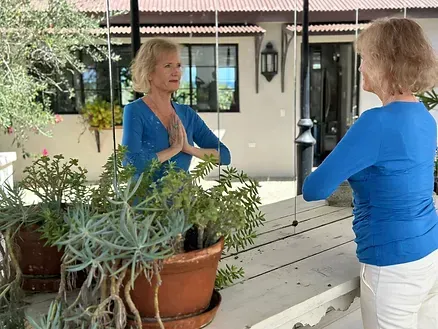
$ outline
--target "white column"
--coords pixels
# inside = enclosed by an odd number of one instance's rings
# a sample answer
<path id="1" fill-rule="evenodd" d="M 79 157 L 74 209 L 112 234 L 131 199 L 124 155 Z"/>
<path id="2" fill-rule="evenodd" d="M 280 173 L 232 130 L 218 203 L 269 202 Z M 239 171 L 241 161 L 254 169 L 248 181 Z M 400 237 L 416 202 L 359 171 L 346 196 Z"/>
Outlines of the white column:
<path id="1" fill-rule="evenodd" d="M 13 187 L 13 162 L 17 161 L 17 156 L 16 152 L 0 152 L 0 188 L 2 188 L 3 184 L 7 184 L 12 187 Z"/>

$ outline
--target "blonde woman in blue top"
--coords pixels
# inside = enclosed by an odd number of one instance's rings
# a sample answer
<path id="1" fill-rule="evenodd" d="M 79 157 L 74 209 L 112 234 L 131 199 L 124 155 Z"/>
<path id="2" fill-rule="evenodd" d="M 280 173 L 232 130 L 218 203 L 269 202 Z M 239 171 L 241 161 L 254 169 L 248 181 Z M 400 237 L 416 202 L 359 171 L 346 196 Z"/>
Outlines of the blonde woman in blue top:
<path id="1" fill-rule="evenodd" d="M 143 44 L 139 50 L 132 64 L 132 72 L 133 88 L 136 92 L 147 94 L 124 107 L 122 144 L 128 148 L 125 162 L 134 165 L 138 176 L 154 158 L 163 163 L 169 161 L 175 162 L 178 168 L 188 171 L 193 156 L 202 159 L 207 155 L 213 155 L 220 164 L 226 165 L 230 164 L 231 158 L 230 151 L 215 135 L 195 111 L 189 106 L 175 103 L 171 101 L 171 95 L 179 89 L 181 74 L 180 50 L 178 45 L 166 39 L 154 38 Z M 195 142 L 198 147 L 194 146 Z"/>
<path id="2" fill-rule="evenodd" d="M 438 83 L 438 64 L 437 57 L 419 25 L 410 19 L 393 18 L 378 20 L 360 34 L 356 46 L 362 58 L 360 70 L 363 77 L 363 89 L 377 95 L 382 102 L 382 106 L 365 111 L 319 168 L 305 179 L 302 196 L 309 201 L 327 198 L 347 178 L 354 192 L 354 214 L 353 229 L 356 235 L 357 255 L 361 264 L 361 306 L 364 329 L 438 329 L 438 218 L 433 200 L 434 160 L 437 141 L 437 126 L 432 116 L 421 102 L 415 97 L 416 93 L 432 89 Z"/>

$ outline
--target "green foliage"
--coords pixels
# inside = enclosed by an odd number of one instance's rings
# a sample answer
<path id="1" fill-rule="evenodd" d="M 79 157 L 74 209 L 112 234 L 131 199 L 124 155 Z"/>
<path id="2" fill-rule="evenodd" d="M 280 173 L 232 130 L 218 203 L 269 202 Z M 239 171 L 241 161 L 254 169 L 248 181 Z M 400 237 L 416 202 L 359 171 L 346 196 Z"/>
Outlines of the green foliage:
<path id="1" fill-rule="evenodd" d="M 100 61 L 106 58 L 106 49 L 101 35 L 94 33 L 99 26 L 99 18 L 88 15 L 78 11 L 66 0 L 49 0 L 45 1 L 19 0 L 3 0 L 0 7 L 0 37 L 2 41 L 0 45 L 0 127 L 14 134 L 14 140 L 19 148 L 28 137 L 30 131 L 50 136 L 49 124 L 55 123 L 55 119 L 50 110 L 52 100 L 58 92 L 71 97 L 73 93 L 71 82 L 73 75 L 84 71 L 85 67 L 76 54 L 81 51 L 87 53 L 96 61 Z M 48 4 L 43 8 L 36 8 L 35 5 L 42 7 L 42 3 Z"/>
<path id="2" fill-rule="evenodd" d="M 239 268 L 235 266 L 234 265 L 230 266 L 227 264 L 225 269 L 219 269 L 216 277 L 215 286 L 218 289 L 222 289 L 228 286 L 233 284 L 235 280 L 238 280 L 244 277 L 244 272 L 243 268 Z"/>
<path id="3" fill-rule="evenodd" d="M 43 156 L 38 158 L 29 166 L 25 168 L 23 172 L 25 176 L 20 184 L 23 188 L 33 193 L 40 198 L 43 203 L 55 203 L 59 205 L 64 202 L 69 203 L 73 203 L 84 200 L 87 196 L 86 179 L 87 170 L 79 166 L 77 159 L 71 159 L 65 162 L 63 155 L 55 155 L 52 159 L 48 156 Z"/>
<path id="4" fill-rule="evenodd" d="M 31 317 L 27 316 L 26 318 L 28 322 L 32 329 L 60 329 L 64 328 L 63 326 L 62 311 L 62 306 L 60 301 L 54 300 L 50 305 L 47 315 L 43 316 L 37 321 Z"/>
<path id="5" fill-rule="evenodd" d="M 124 186 L 131 180 L 135 173 L 135 168 L 132 166 L 123 166 L 123 159 L 126 153 L 126 146 L 119 145 L 116 153 L 117 155 L 117 161 L 115 162 L 114 154 L 109 157 L 103 168 L 103 172 L 100 176 L 97 187 L 92 189 L 91 204 L 93 209 L 94 209 L 99 213 L 103 213 L 111 211 L 114 208 L 109 200 L 116 197 L 116 191 L 114 186 Z M 143 176 L 142 182 L 146 181 L 146 173 Z M 137 195 L 143 189 L 141 188 L 137 190 Z M 114 174 L 116 171 L 117 175 Z"/>
<path id="6" fill-rule="evenodd" d="M 157 161 L 151 162 L 138 181 L 139 187 L 128 202 L 148 199 L 154 214 L 161 218 L 165 218 L 168 213 L 179 212 L 184 214 L 189 224 L 193 226 L 194 234 L 182 235 L 185 249 L 180 246 L 176 250 L 180 252 L 206 248 L 216 243 L 221 237 L 225 237 L 225 249 L 238 251 L 254 243 L 256 235 L 256 228 L 264 223 L 264 216 L 259 209 L 261 202 L 258 192 L 259 184 L 242 172 L 238 172 L 235 168 L 224 169 L 213 187 L 204 189 L 202 182 L 218 165 L 213 157 L 207 157 L 201 162 L 190 173 L 180 170 L 173 164 L 161 164 Z M 98 186 L 93 193 L 93 205 L 98 206 L 100 213 L 115 210 L 106 197 L 114 197 L 114 159 L 112 155 L 106 164 Z M 126 148 L 120 147 L 117 153 L 117 186 L 124 186 L 130 182 L 136 170 L 131 166 L 122 166 L 122 160 L 126 155 Z M 235 273 L 244 273 L 240 268 L 233 272 L 222 272 L 227 278 L 223 282 L 234 282 Z M 161 172 L 161 177 L 157 178 Z"/>
<path id="7" fill-rule="evenodd" d="M 68 207 L 77 203 L 88 202 L 90 197 L 88 189 L 86 185 L 86 170 L 80 167 L 76 159 L 72 159 L 65 161 L 63 155 L 56 155 L 52 158 L 45 156 L 38 158 L 29 166 L 24 169 L 24 178 L 13 189 L 6 185 L 4 186 L 4 190 L 0 189 L 0 231 L 11 229 L 17 230 L 22 226 L 38 225 L 43 238 L 47 239 L 47 243 L 51 244 L 58 239 L 69 229 L 64 220 L 64 216 Z M 26 191 L 31 192 L 41 200 L 33 205 L 24 204 L 24 195 Z"/>
<path id="8" fill-rule="evenodd" d="M 431 90 L 433 91 L 426 92 L 417 96 L 424 104 L 428 109 L 429 110 L 436 109 L 434 108 L 438 107 L 438 95 L 436 91 L 435 90 Z"/>
<path id="9" fill-rule="evenodd" d="M 82 109 L 81 113 L 85 121 L 92 127 L 98 128 L 100 130 L 104 129 L 108 129 L 112 127 L 112 114 L 111 103 L 98 98 L 88 104 Z M 115 125 L 121 125 L 123 116 L 121 107 L 115 103 L 114 107 L 115 119 Z"/>
<path id="10" fill-rule="evenodd" d="M 86 176 L 87 170 L 79 166 L 77 159 L 71 159 L 65 163 L 63 155 L 55 155 L 52 159 L 47 156 L 43 156 L 37 159 L 29 166 L 24 169 L 25 178 L 18 185 L 24 190 L 30 191 L 42 201 L 30 208 L 34 210 L 32 213 L 33 223 L 37 223 L 40 227 L 42 234 L 42 238 L 47 239 L 47 243 L 51 244 L 63 235 L 69 229 L 64 220 L 64 217 L 67 207 L 77 203 L 87 202 L 89 198 L 89 193 L 86 184 Z"/>

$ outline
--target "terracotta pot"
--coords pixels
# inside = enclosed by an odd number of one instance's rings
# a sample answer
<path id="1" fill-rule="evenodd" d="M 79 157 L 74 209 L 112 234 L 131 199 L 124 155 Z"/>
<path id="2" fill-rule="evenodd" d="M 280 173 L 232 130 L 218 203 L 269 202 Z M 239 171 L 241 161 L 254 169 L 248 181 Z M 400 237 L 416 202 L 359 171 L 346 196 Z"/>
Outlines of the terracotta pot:
<path id="1" fill-rule="evenodd" d="M 18 254 L 20 267 L 24 275 L 43 276 L 59 276 L 60 274 L 61 259 L 63 255 L 63 251 L 58 251 L 57 247 L 45 246 L 46 241 L 45 239 L 41 240 L 41 233 L 37 231 L 40 228 L 36 225 L 32 225 L 32 226 L 21 228 L 16 237 L 16 243 L 20 249 Z"/>
<path id="2" fill-rule="evenodd" d="M 224 245 L 223 238 L 214 245 L 204 249 L 176 255 L 169 258 L 164 261 L 163 268 L 160 273 L 162 281 L 159 291 L 159 304 L 160 314 L 162 318 L 173 318 L 199 314 L 206 310 L 209 307 L 213 292 L 218 265 Z M 135 282 L 134 288 L 131 292 L 131 297 L 141 316 L 148 318 L 155 318 L 154 301 L 154 289 L 156 281 L 154 276 L 151 284 L 144 275 L 140 275 Z"/>
<path id="3" fill-rule="evenodd" d="M 221 303 L 221 296 L 219 292 L 214 291 L 211 299 L 210 304 L 207 309 L 203 312 L 197 315 L 176 319 L 162 319 L 164 327 L 167 329 L 197 329 L 204 328 L 212 322 L 218 310 Z M 157 319 L 142 318 L 142 329 L 160 329 L 160 327 L 156 320 Z M 128 320 L 126 328 L 135 328 L 136 323 L 131 316 Z"/>

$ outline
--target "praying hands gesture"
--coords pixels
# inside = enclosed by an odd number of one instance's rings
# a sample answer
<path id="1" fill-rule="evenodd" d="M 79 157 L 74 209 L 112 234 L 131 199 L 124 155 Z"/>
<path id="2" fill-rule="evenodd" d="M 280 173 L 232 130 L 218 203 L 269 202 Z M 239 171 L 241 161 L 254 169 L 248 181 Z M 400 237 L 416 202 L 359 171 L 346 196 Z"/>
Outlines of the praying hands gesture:
<path id="1" fill-rule="evenodd" d="M 186 144 L 188 144 L 187 140 L 187 136 L 183 125 L 181 121 L 177 115 L 173 114 L 171 118 L 169 128 L 168 126 L 169 139 L 169 143 L 171 147 L 177 151 L 178 151 L 178 153 L 182 151 L 187 147 Z"/>
<path id="2" fill-rule="evenodd" d="M 206 155 L 212 155 L 218 162 L 219 156 L 218 150 L 212 149 L 204 149 L 198 148 L 193 146 L 188 143 L 187 135 L 183 124 L 177 114 L 173 114 L 171 118 L 170 123 L 168 130 L 169 134 L 169 140 L 170 148 L 177 154 L 181 152 L 194 156 L 200 159 L 204 159 Z"/>

